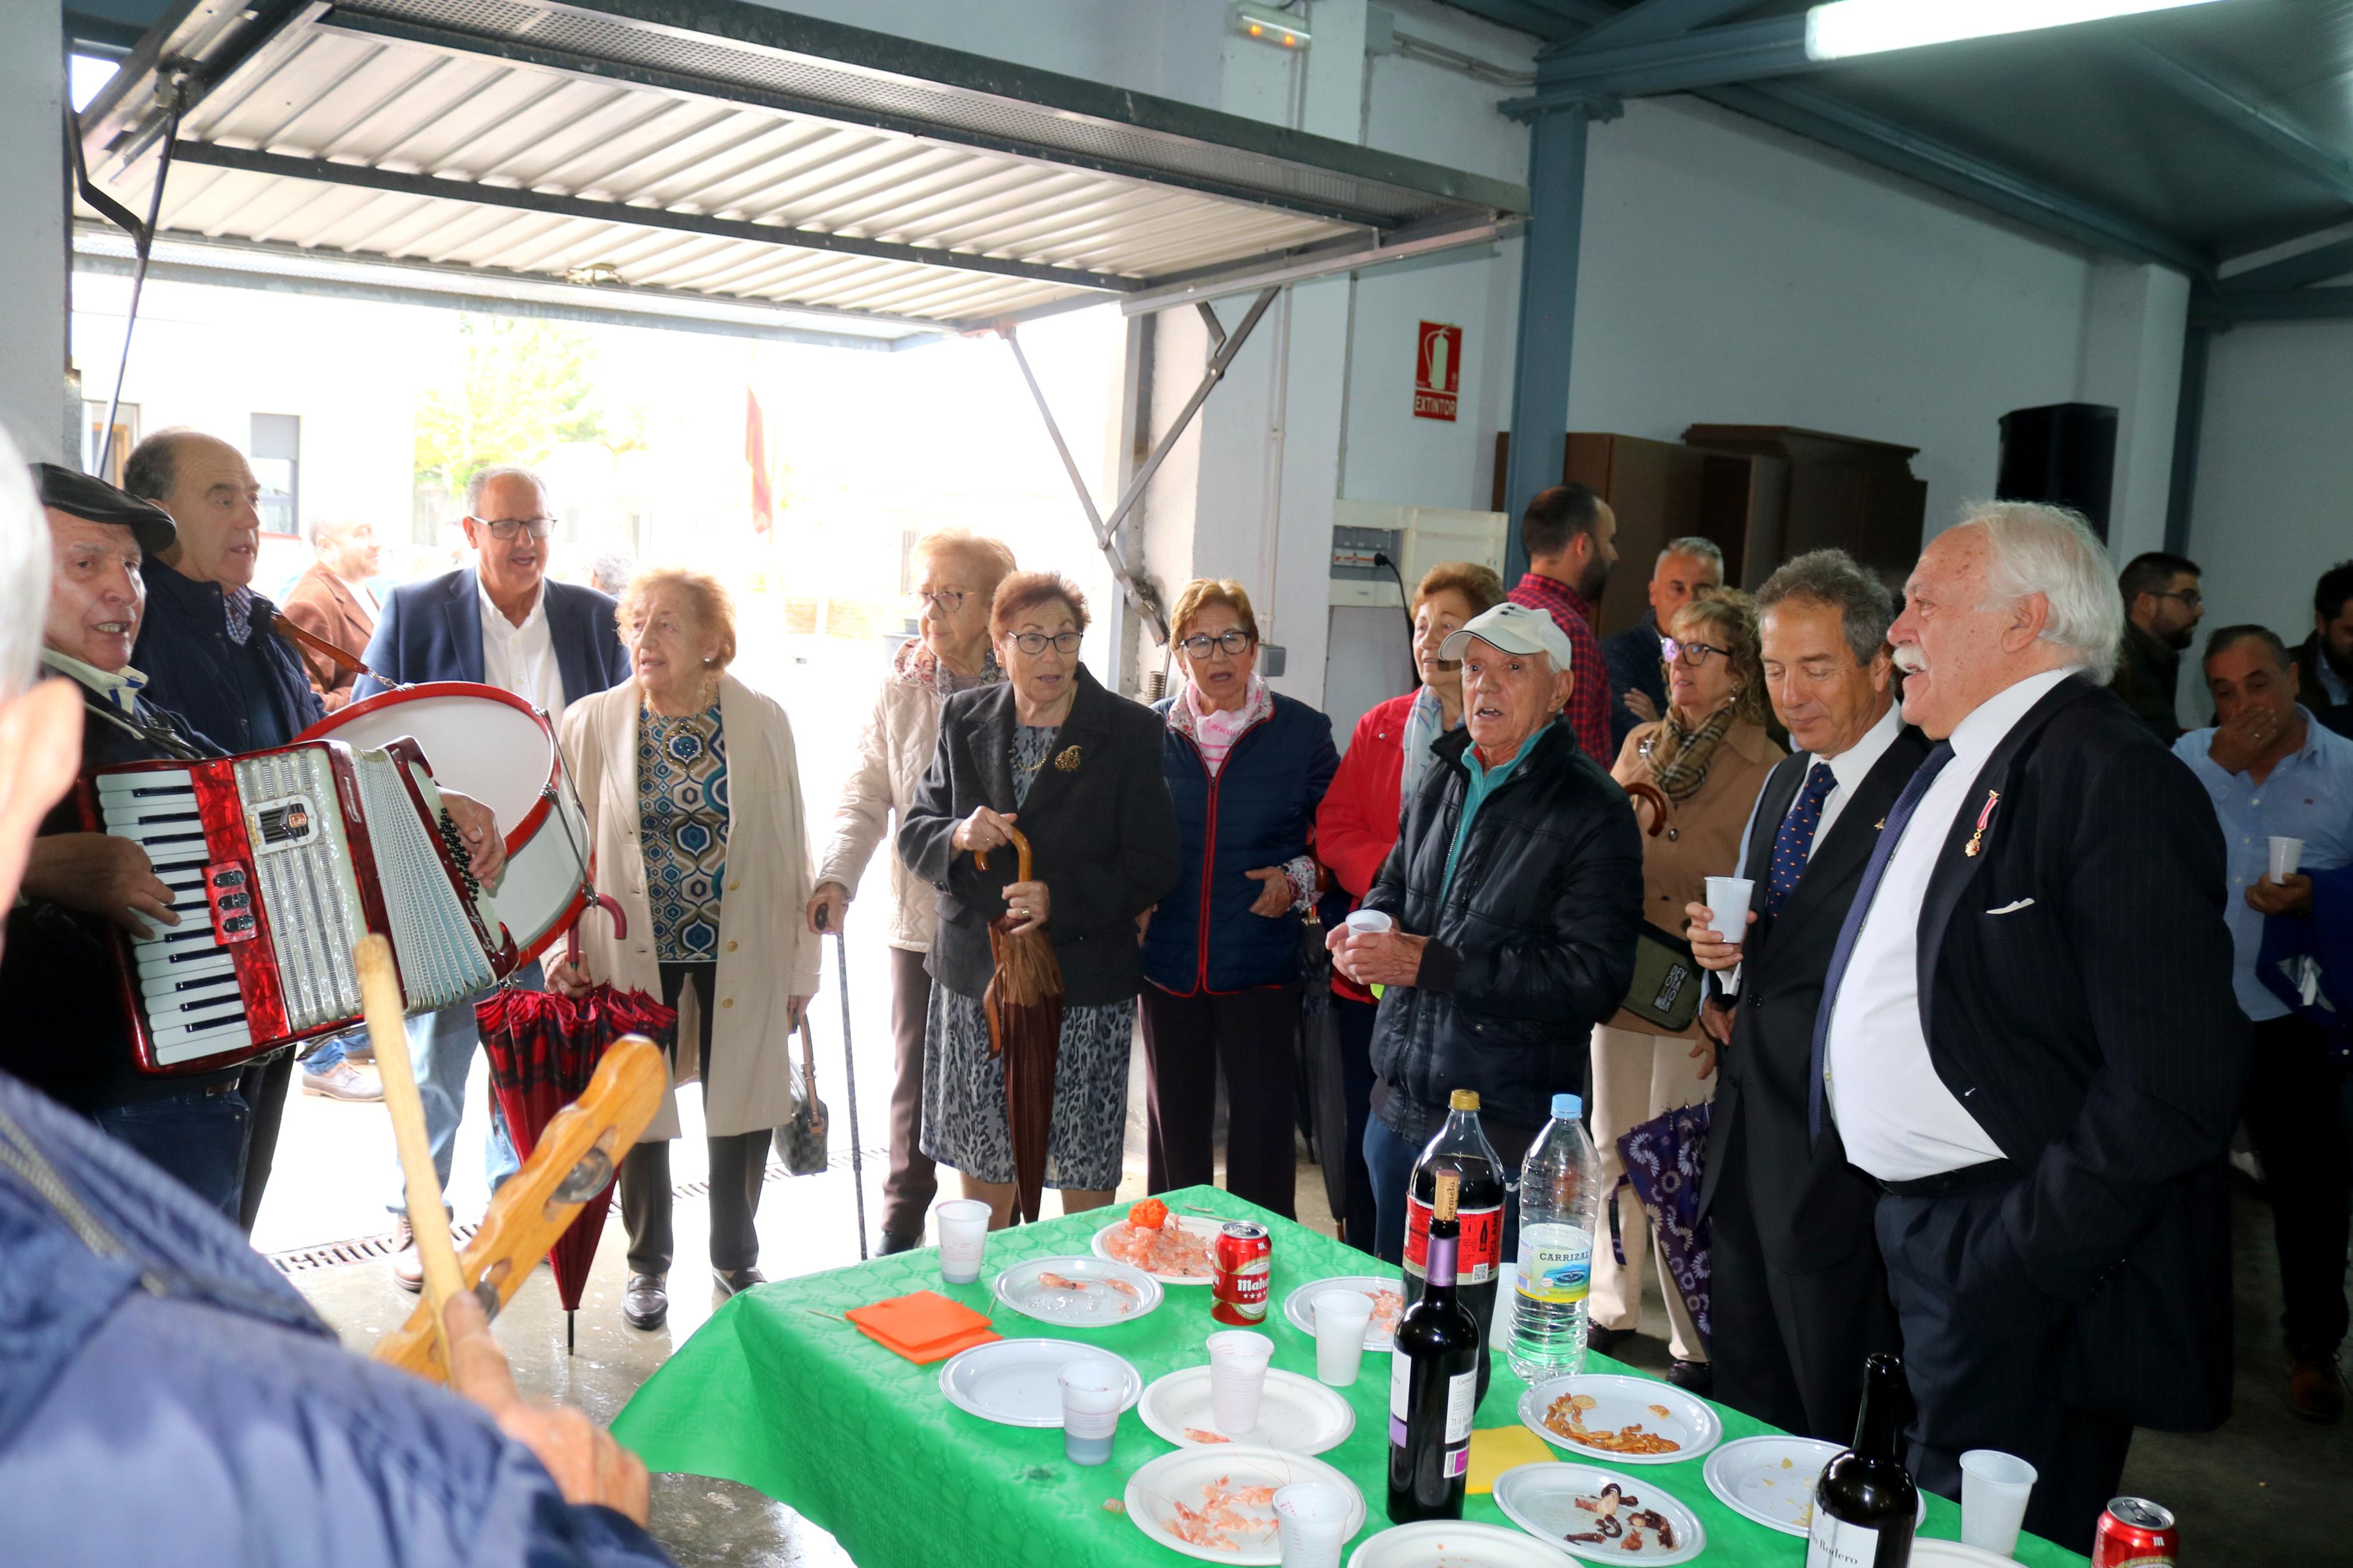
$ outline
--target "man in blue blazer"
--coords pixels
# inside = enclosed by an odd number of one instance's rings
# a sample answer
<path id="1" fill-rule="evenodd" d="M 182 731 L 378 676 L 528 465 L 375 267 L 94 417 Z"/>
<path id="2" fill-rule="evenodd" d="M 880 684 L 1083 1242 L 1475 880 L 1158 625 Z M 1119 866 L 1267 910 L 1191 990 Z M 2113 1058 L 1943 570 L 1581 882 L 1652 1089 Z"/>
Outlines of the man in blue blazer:
<path id="1" fill-rule="evenodd" d="M 627 679 L 630 663 L 617 636 L 616 600 L 593 589 L 548 580 L 544 575 L 555 521 L 543 481 L 525 468 L 496 467 L 478 471 L 467 483 L 462 527 L 478 565 L 395 589 L 386 601 L 366 655 L 367 666 L 396 682 L 464 681 L 492 685 L 529 700 L 556 724 L 566 705 Z M 470 999 L 409 1023 L 412 1053 L 438 1175 L 446 1188 L 478 1037 Z M 421 1267 L 406 1215 L 405 1193 L 396 1170 L 391 1210 L 398 1218 L 403 1246 L 393 1263 L 396 1280 L 410 1291 L 421 1289 Z M 487 1169 L 493 1190 L 518 1168 L 518 1162 L 494 1101 Z M 354 687 L 356 701 L 385 689 L 372 676 L 362 676 Z M 517 973 L 516 984 L 537 988 L 544 980 L 535 963 Z"/>

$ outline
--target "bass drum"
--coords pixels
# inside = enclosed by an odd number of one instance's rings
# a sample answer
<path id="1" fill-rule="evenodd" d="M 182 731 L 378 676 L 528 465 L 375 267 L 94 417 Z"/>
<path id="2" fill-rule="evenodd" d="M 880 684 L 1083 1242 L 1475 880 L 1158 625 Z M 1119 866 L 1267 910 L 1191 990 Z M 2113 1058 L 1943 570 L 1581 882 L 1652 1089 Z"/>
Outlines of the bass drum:
<path id="1" fill-rule="evenodd" d="M 490 685 L 438 681 L 386 691 L 350 705 L 304 731 L 299 741 L 332 739 L 358 748 L 375 748 L 402 736 L 413 737 L 423 750 L 437 783 L 481 802 L 491 809 L 506 835 L 507 866 L 491 899 L 498 916 L 527 959 L 536 957 L 565 933 L 586 904 L 589 836 L 548 720 L 523 700 Z"/>

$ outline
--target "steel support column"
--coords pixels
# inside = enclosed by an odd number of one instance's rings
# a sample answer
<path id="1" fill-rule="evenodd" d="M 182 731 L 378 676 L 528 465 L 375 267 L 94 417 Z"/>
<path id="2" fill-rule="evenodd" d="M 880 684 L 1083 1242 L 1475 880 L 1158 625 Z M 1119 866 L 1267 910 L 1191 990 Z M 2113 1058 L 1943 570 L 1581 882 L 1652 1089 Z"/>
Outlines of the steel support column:
<path id="1" fill-rule="evenodd" d="M 2192 322 L 2185 331 L 2173 445 L 2168 512 L 2164 533 L 2164 550 L 2178 556 L 2188 554 L 2193 513 L 2194 493 L 2199 462 L 2211 342 L 2215 328 Z"/>
<path id="2" fill-rule="evenodd" d="M 1596 100 L 1535 114 L 1532 123 L 1530 174 L 1533 210 L 1523 242 L 1520 311 L 1517 328 L 1505 502 L 1513 525 L 1508 529 L 1504 579 L 1508 586 L 1526 570 L 1526 558 L 1515 522 L 1536 492 L 1562 482 L 1588 137 L 1592 119 L 1614 117 L 1615 106 Z"/>

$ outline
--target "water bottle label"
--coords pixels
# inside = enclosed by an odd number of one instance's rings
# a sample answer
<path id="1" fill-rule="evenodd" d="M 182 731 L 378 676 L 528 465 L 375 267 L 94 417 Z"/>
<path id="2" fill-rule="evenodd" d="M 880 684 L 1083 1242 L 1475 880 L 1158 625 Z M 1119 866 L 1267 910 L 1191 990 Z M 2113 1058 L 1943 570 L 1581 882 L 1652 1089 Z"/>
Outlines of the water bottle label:
<path id="1" fill-rule="evenodd" d="M 1589 1294 L 1593 1239 L 1590 1231 L 1570 1225 L 1554 1223 L 1522 1226 L 1519 1237 L 1517 1290 L 1533 1302 L 1553 1305 L 1574 1305 L 1586 1300 Z"/>
<path id="2" fill-rule="evenodd" d="M 1493 1283 L 1499 1274 L 1504 1207 L 1499 1204 L 1490 1208 L 1459 1208 L 1460 1238 L 1458 1247 L 1456 1283 L 1461 1287 Z M 1433 1215 L 1432 1205 L 1409 1194 L 1404 1269 L 1416 1278 L 1427 1278 L 1428 1229 Z"/>
<path id="3" fill-rule="evenodd" d="M 1879 1531 L 1834 1519 L 1817 1502 L 1813 1510 L 1806 1563 L 1808 1568 L 1872 1568 L 1877 1558 Z"/>

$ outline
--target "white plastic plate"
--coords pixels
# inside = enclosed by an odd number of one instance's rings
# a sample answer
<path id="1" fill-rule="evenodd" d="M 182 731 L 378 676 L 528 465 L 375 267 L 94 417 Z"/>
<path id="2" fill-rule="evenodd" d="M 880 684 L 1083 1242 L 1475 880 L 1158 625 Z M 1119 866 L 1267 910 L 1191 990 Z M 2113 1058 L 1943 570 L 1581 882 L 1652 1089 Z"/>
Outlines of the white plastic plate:
<path id="1" fill-rule="evenodd" d="M 1146 1463 L 1133 1474 L 1124 1490 L 1125 1516 L 1151 1540 L 1190 1557 L 1252 1568 L 1276 1568 L 1282 1557 L 1271 1500 L 1272 1490 L 1293 1484 L 1322 1483 L 1339 1488 L 1355 1500 L 1344 1539 L 1351 1538 L 1364 1526 L 1365 1508 L 1362 1494 L 1340 1471 L 1318 1459 L 1261 1447 L 1183 1447 Z M 1244 1525 L 1227 1533 L 1231 1550 L 1203 1543 L 1201 1523 L 1185 1517 L 1187 1510 L 1198 1517 L 1213 1491 L 1230 1491 L 1259 1488 L 1265 1500 L 1237 1502 L 1231 1510 Z M 1546 1568 L 1560 1568 L 1556 1558 Z"/>
<path id="2" fill-rule="evenodd" d="M 1075 1255 L 1025 1260 L 1002 1271 L 993 1284 L 997 1300 L 1028 1317 L 1070 1328 L 1102 1328 L 1137 1319 L 1158 1308 L 1163 1299 L 1163 1287 L 1141 1271 L 1103 1258 Z"/>
<path id="3" fill-rule="evenodd" d="M 1123 1368 L 1125 1384 L 1121 1410 L 1135 1405 L 1144 1384 L 1133 1364 L 1078 1342 L 1060 1339 L 995 1340 L 960 1352 L 943 1364 L 940 1376 L 941 1392 L 953 1405 L 982 1419 L 1015 1426 L 1060 1428 L 1064 1421 L 1058 1377 L 1062 1367 L 1074 1361 L 1101 1358 Z"/>
<path id="4" fill-rule="evenodd" d="M 1320 1454 L 1345 1440 L 1355 1427 L 1355 1410 L 1341 1395 L 1315 1380 L 1270 1368 L 1256 1426 L 1246 1435 L 1221 1435 L 1215 1424 L 1209 1368 L 1205 1365 L 1179 1369 L 1155 1381 L 1145 1389 L 1137 1412 L 1146 1427 L 1167 1441 L 1183 1446 L 1211 1446 L 1236 1443 L 1303 1455 Z"/>
<path id="5" fill-rule="evenodd" d="M 1525 1392 L 1517 1407 L 1521 1421 L 1551 1445 L 1581 1458 L 1612 1465 L 1678 1463 L 1702 1457 L 1723 1438 L 1721 1423 L 1709 1405 L 1676 1387 L 1653 1379 L 1625 1375 L 1586 1373 L 1550 1379 Z M 1556 1400 L 1576 1394 L 1592 1398 L 1595 1405 L 1584 1411 L 1583 1425 L 1595 1433 L 1614 1434 L 1638 1425 L 1642 1432 L 1673 1441 L 1675 1448 L 1659 1453 L 1623 1452 L 1582 1443 L 1546 1425 L 1546 1415 Z"/>
<path id="6" fill-rule="evenodd" d="M 1602 1562 L 1662 1565 L 1686 1563 L 1699 1556 L 1706 1542 L 1704 1528 L 1688 1509 L 1652 1481 L 1573 1461 L 1529 1464 L 1507 1469 L 1495 1479 L 1493 1500 L 1506 1515 L 1535 1539 L 1577 1556 Z M 1599 1505 L 1605 1488 L 1614 1485 L 1620 1489 L 1612 1519 L 1619 1533 L 1593 1542 L 1570 1540 L 1571 1535 L 1603 1533 L 1608 1528 L 1598 1507 L 1581 1506 L 1580 1501 Z M 1662 1536 L 1654 1525 L 1635 1522 L 1633 1514 L 1655 1512 L 1664 1520 L 1668 1533 Z M 1641 1550 L 1629 1550 L 1627 1542 L 1639 1538 Z"/>
<path id="7" fill-rule="evenodd" d="M 1448 1521 L 1427 1521 L 1388 1528 L 1369 1538 L 1347 1558 L 1347 1568 L 1566 1568 L 1563 1554 L 1518 1531 L 1489 1524 Z"/>
<path id="8" fill-rule="evenodd" d="M 1840 1444 L 1783 1434 L 1747 1437 L 1725 1444 L 1709 1454 L 1703 1473 L 1708 1488 L 1724 1504 L 1747 1518 L 1789 1535 L 1806 1537 L 1810 1530 L 1815 1484 L 1823 1467 L 1842 1449 Z M 1918 1518 L 1926 1521 L 1925 1495 L 1920 1500 Z"/>
<path id="9" fill-rule="evenodd" d="M 1206 1286 L 1215 1283 L 1214 1250 L 1224 1223 L 1216 1219 L 1198 1216 L 1176 1216 L 1177 1224 L 1186 1233 L 1203 1242 L 1206 1258 L 1198 1274 L 1180 1273 L 1146 1268 L 1142 1270 L 1164 1285 Z M 1120 1261 L 1107 1247 L 1113 1235 L 1127 1227 L 1128 1222 L 1124 1218 L 1096 1233 L 1091 1245 L 1094 1255 L 1113 1261 Z"/>
<path id="10" fill-rule="evenodd" d="M 1315 1296 L 1331 1289 L 1352 1289 L 1371 1298 L 1385 1290 L 1399 1296 L 1398 1317 L 1403 1313 L 1403 1282 L 1399 1278 L 1380 1276 L 1334 1277 L 1312 1281 L 1295 1288 L 1284 1300 L 1283 1315 L 1291 1324 L 1313 1339 L 1314 1329 L 1312 1303 Z M 1377 1315 L 1367 1325 L 1364 1344 L 1365 1351 L 1388 1352 L 1394 1348 L 1394 1319 L 1385 1326 Z"/>

